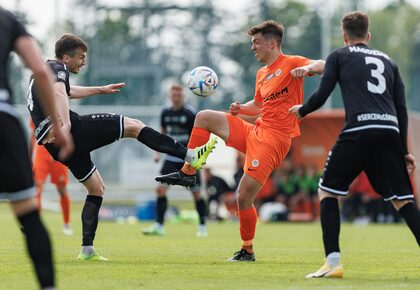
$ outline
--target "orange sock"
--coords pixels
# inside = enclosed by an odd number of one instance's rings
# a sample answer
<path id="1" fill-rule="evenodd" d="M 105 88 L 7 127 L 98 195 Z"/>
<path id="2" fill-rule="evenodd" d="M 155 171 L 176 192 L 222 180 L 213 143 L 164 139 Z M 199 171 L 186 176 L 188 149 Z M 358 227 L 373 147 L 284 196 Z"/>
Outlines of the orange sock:
<path id="1" fill-rule="evenodd" d="M 190 139 L 187 147 L 190 149 L 194 149 L 195 148 L 203 145 L 207 143 L 210 137 L 210 132 L 203 128 L 197 127 L 193 127 L 190 137 Z M 186 162 L 181 170 L 184 173 L 188 175 L 194 175 L 197 171 Z"/>
<path id="2" fill-rule="evenodd" d="M 253 246 L 253 240 L 255 235 L 257 219 L 257 213 L 255 207 L 254 207 L 244 210 L 239 210 L 240 232 L 241 238 L 243 242 L 242 247 L 242 248 L 246 250 L 250 253 L 253 253 L 252 244 Z"/>
<path id="3" fill-rule="evenodd" d="M 60 202 L 64 224 L 69 224 L 70 220 L 70 198 L 67 192 L 65 194 L 60 196 Z"/>

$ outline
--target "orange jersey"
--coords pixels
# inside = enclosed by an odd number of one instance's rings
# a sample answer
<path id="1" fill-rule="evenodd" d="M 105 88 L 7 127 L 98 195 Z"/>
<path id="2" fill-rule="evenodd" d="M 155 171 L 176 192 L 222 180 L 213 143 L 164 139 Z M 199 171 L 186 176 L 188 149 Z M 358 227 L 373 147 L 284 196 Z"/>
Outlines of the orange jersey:
<path id="1" fill-rule="evenodd" d="M 262 104 L 261 115 L 256 121 L 256 125 L 266 129 L 274 130 L 281 136 L 288 138 L 295 137 L 300 135 L 299 124 L 297 118 L 289 112 L 289 108 L 298 104 L 302 104 L 304 99 L 303 86 L 303 78 L 299 78 L 295 79 L 290 73 L 292 69 L 309 64 L 311 60 L 301 56 L 292 56 L 281 54 L 274 63 L 269 66 L 265 66 L 259 69 L 256 76 L 255 101 Z"/>

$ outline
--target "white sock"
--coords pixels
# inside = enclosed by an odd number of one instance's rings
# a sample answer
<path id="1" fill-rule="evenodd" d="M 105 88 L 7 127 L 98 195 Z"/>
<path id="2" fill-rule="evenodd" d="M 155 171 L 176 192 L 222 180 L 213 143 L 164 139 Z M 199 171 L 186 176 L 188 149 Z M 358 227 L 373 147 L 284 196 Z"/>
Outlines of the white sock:
<path id="1" fill-rule="evenodd" d="M 155 224 L 155 228 L 157 228 L 161 230 L 163 229 L 163 224 L 161 224 L 157 222 Z"/>
<path id="2" fill-rule="evenodd" d="M 194 155 L 194 150 L 192 149 L 188 149 L 187 152 L 186 156 L 184 160 L 186 162 L 191 163 L 194 159 L 195 153 Z"/>
<path id="3" fill-rule="evenodd" d="M 95 250 L 93 246 L 82 246 L 82 253 L 86 255 L 91 255 L 95 253 Z"/>
<path id="4" fill-rule="evenodd" d="M 340 258 L 340 253 L 338 252 L 333 252 L 329 254 L 326 259 L 327 263 L 327 264 L 329 267 L 333 267 L 339 265 L 341 261 Z"/>
<path id="5" fill-rule="evenodd" d="M 199 228 L 199 232 L 203 232 L 201 233 L 206 232 L 207 232 L 207 229 L 205 224 L 201 225 L 203 224 L 200 224 L 198 230 Z"/>

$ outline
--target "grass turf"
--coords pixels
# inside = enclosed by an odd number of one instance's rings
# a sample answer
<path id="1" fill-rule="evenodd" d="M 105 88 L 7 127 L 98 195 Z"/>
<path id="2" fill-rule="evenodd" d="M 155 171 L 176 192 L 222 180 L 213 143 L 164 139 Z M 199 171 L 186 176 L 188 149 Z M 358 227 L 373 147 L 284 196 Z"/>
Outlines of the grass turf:
<path id="1" fill-rule="evenodd" d="M 79 252 L 81 227 L 80 216 L 81 204 L 74 204 L 72 214 L 72 221 L 75 232 L 74 236 L 68 237 L 61 234 L 61 215 L 56 213 L 43 212 L 43 219 L 47 225 L 53 241 L 59 289 L 222 289 L 420 289 L 420 265 L 419 248 L 405 225 L 371 225 L 364 227 L 349 225 L 342 225 L 341 245 L 345 272 L 345 279 L 304 279 L 305 274 L 316 270 L 323 263 L 323 253 L 320 224 L 316 223 L 299 224 L 293 223 L 267 224 L 258 223 L 255 244 L 257 261 L 253 263 L 231 263 L 226 261 L 240 245 L 238 225 L 230 222 L 209 225 L 209 237 L 204 239 L 195 238 L 196 224 L 167 224 L 166 237 L 146 237 L 141 234 L 141 229 L 148 224 L 140 223 L 133 225 L 108 222 L 100 222 L 94 247 L 111 260 L 104 262 L 82 262 L 74 260 Z M 0 203 L 0 289 L 36 289 L 37 285 L 27 257 L 22 236 L 8 206 Z"/>

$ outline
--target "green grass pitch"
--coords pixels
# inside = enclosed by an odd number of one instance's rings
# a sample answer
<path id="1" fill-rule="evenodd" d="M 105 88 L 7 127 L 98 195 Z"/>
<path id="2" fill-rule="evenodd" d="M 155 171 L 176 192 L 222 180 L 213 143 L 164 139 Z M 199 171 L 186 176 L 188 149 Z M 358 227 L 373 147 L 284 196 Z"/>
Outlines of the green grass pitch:
<path id="1" fill-rule="evenodd" d="M 53 241 L 59 289 L 200 289 L 364 289 L 420 289 L 420 255 L 418 246 L 405 225 L 371 225 L 364 227 L 349 225 L 342 225 L 341 245 L 345 272 L 345 279 L 304 279 L 306 274 L 315 270 L 323 263 L 323 250 L 321 240 L 321 231 L 319 223 L 298 224 L 294 223 L 266 224 L 258 223 L 255 244 L 257 261 L 253 263 L 230 263 L 226 261 L 240 245 L 238 225 L 231 222 L 209 225 L 209 237 L 204 239 L 195 238 L 196 224 L 168 224 L 166 237 L 146 237 L 141 234 L 141 229 L 148 224 L 140 223 L 133 225 L 108 222 L 100 222 L 94 247 L 111 260 L 104 262 L 80 262 L 75 259 L 80 248 L 80 235 L 81 227 L 80 216 L 81 204 L 73 204 L 72 221 L 75 235 L 71 237 L 64 236 L 61 232 L 61 215 L 57 213 L 43 212 L 43 219 L 47 225 Z M 25 251 L 22 236 L 7 204 L 0 204 L 0 289 L 38 289 Z"/>

